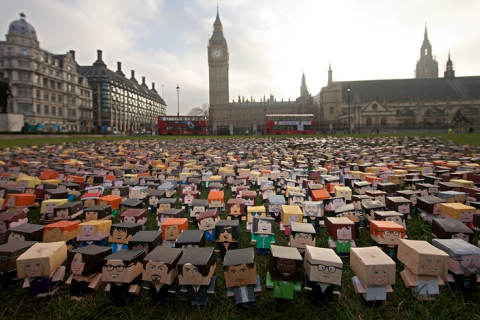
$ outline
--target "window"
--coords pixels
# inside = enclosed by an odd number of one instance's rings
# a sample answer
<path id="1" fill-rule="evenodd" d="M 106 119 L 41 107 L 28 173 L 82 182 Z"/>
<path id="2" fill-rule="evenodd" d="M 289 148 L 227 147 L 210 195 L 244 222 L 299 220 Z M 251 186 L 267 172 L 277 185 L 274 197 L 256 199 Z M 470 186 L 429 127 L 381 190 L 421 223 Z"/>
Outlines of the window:
<path id="1" fill-rule="evenodd" d="M 49 115 L 50 114 L 49 110 L 49 106 L 44 106 L 44 113 L 45 115 Z"/>
<path id="2" fill-rule="evenodd" d="M 46 92 L 44 92 L 44 97 L 43 98 L 44 100 L 48 100 L 48 93 Z"/>
<path id="3" fill-rule="evenodd" d="M 50 96 L 51 100 L 50 98 L 51 101 L 56 101 L 56 95 L 55 94 L 51 94 L 51 98 Z"/>
<path id="4" fill-rule="evenodd" d="M 378 106 L 377 104 L 373 104 L 372 106 L 372 110 L 377 110 Z"/>
<path id="5" fill-rule="evenodd" d="M 62 102 L 62 95 L 59 94 L 57 97 L 57 101 L 60 102 Z"/>
<path id="6" fill-rule="evenodd" d="M 40 84 L 40 79 L 39 75 L 35 75 L 34 78 L 35 76 L 35 83 Z"/>
<path id="7" fill-rule="evenodd" d="M 57 84 L 57 88 L 58 90 L 62 90 L 62 86 L 61 82 L 58 82 Z"/>
<path id="8" fill-rule="evenodd" d="M 56 107 L 52 106 L 51 111 L 51 113 L 54 117 L 56 114 Z"/>
<path id="9" fill-rule="evenodd" d="M 41 114 L 41 105 L 37 104 L 36 111 L 37 114 Z"/>
<path id="10" fill-rule="evenodd" d="M 371 126 L 372 124 L 372 119 L 371 118 L 367 118 L 366 123 L 367 126 Z"/>
<path id="11" fill-rule="evenodd" d="M 36 90 L 36 98 L 39 99 L 41 98 L 41 91 L 40 90 Z"/>
<path id="12" fill-rule="evenodd" d="M 63 108 L 59 107 L 58 110 L 58 116 L 63 116 Z"/>
<path id="13" fill-rule="evenodd" d="M 26 103 L 18 103 L 19 111 L 21 113 L 27 114 L 31 114 L 33 112 L 33 108 L 32 104 Z"/>
<path id="14" fill-rule="evenodd" d="M 18 93 L 19 97 L 30 98 L 32 94 L 32 92 L 30 88 L 18 88 Z"/>
<path id="15" fill-rule="evenodd" d="M 29 55 L 28 54 L 28 51 L 25 49 L 21 49 L 21 54 L 25 56 Z"/>
<path id="16" fill-rule="evenodd" d="M 387 122 L 386 118 L 381 118 L 381 126 L 385 126 Z"/>
<path id="17" fill-rule="evenodd" d="M 29 66 L 29 62 L 25 60 L 19 60 L 19 67 L 28 68 Z"/>
<path id="18" fill-rule="evenodd" d="M 19 72 L 19 80 L 25 82 L 31 81 L 30 80 L 30 74 L 25 72 Z"/>
<path id="19" fill-rule="evenodd" d="M 334 114 L 334 107 L 331 107 L 329 108 L 330 114 Z"/>

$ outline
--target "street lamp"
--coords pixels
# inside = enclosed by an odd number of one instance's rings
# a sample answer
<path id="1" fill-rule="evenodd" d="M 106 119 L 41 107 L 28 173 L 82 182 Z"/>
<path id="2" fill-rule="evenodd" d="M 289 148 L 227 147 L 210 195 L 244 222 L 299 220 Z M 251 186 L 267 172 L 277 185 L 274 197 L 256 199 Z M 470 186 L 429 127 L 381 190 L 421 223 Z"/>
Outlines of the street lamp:
<path id="1" fill-rule="evenodd" d="M 176 89 L 177 93 L 177 110 L 178 126 L 178 135 L 180 135 L 180 127 L 179 110 L 179 94 L 180 88 L 178 84 L 177 85 Z"/>
<path id="2" fill-rule="evenodd" d="M 350 101 L 350 93 L 351 89 L 349 85 L 347 88 L 347 94 L 348 110 L 348 118 L 349 129 L 348 131 L 350 135 L 351 133 L 351 119 L 350 114 L 351 116 Z"/>

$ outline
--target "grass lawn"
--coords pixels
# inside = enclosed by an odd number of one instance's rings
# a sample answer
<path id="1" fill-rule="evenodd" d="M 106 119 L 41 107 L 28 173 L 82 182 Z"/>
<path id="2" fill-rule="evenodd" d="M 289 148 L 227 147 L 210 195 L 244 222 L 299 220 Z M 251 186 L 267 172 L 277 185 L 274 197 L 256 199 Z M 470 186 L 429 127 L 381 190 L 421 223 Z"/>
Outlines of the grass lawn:
<path id="1" fill-rule="evenodd" d="M 350 268 L 348 259 L 344 260 L 341 297 L 336 297 L 333 302 L 325 306 L 313 306 L 305 293 L 296 293 L 293 301 L 283 302 L 276 302 L 273 297 L 273 292 L 265 288 L 266 273 L 268 269 L 268 256 L 257 256 L 257 269 L 262 281 L 262 292 L 256 295 L 256 306 L 246 311 L 237 307 L 233 298 L 227 298 L 221 261 L 217 260 L 217 285 L 215 294 L 209 296 L 208 306 L 202 308 L 192 307 L 185 294 L 179 293 L 164 307 L 152 307 L 149 302 L 148 291 L 142 290 L 139 297 L 124 307 L 118 308 L 112 305 L 102 287 L 100 291 L 89 296 L 80 302 L 70 301 L 69 286 L 63 284 L 57 294 L 49 298 L 35 298 L 18 284 L 14 290 L 0 294 L 0 319 L 83 319 L 87 318 L 132 319 L 144 318 L 235 319 L 260 318 L 283 319 L 311 319 L 316 318 L 355 319 L 429 319 L 480 318 L 480 290 L 476 290 L 468 296 L 453 292 L 448 285 L 441 288 L 441 294 L 435 301 L 425 302 L 417 301 L 411 294 L 410 290 L 405 287 L 399 273 L 404 268 L 402 263 L 397 263 L 397 278 L 393 293 L 387 294 L 387 300 L 380 307 L 368 308 L 363 302 L 363 298 L 354 292 L 351 279 L 354 275 Z M 407 222 L 407 234 L 409 239 L 432 241 L 431 226 L 423 222 L 418 215 Z M 446 141 L 451 140 L 457 143 L 475 145 L 479 144 L 480 134 L 439 135 Z M 46 140 L 18 140 L 0 141 L 0 147 L 34 144 L 57 143 L 65 142 L 62 138 Z M 363 247 L 373 245 L 367 230 L 363 230 L 356 246 Z M 250 247 L 250 234 L 245 232 L 245 223 L 241 223 L 241 247 Z M 328 247 L 326 230 L 322 229 L 317 237 L 317 247 Z M 29 213 L 29 223 L 40 223 L 38 210 Z M 275 244 L 285 246 L 289 243 L 278 230 Z M 147 230 L 157 230 L 155 217 L 150 215 L 147 224 Z M 231 196 L 230 190 L 225 190 L 225 204 Z M 145 139 L 151 137 L 134 136 L 127 139 Z M 206 199 L 208 191 L 204 190 L 200 198 Z M 361 135 L 360 137 L 382 136 L 384 135 Z M 222 213 L 222 219 L 226 219 L 226 213 Z M 77 137 L 68 141 L 79 141 Z M 474 238 L 474 244 L 478 239 L 478 234 Z M 120 140 L 126 137 L 113 137 Z M 159 137 L 162 139 L 171 137 Z"/>

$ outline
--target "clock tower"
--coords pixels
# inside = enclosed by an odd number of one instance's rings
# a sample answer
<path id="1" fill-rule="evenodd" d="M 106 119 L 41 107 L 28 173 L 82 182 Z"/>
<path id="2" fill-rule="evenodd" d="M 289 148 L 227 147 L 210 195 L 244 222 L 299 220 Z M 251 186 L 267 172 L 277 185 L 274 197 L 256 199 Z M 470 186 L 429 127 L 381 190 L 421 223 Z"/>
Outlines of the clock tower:
<path id="1" fill-rule="evenodd" d="M 209 41 L 208 48 L 209 82 L 209 99 L 210 103 L 209 116 L 209 127 L 215 135 L 219 130 L 220 132 L 228 130 L 229 120 L 227 116 L 227 108 L 229 101 L 229 80 L 228 76 L 229 68 L 229 53 L 226 39 L 224 38 L 222 25 L 219 16 L 218 7 L 217 12 L 216 19 L 213 25 L 214 27 L 213 33 Z"/>

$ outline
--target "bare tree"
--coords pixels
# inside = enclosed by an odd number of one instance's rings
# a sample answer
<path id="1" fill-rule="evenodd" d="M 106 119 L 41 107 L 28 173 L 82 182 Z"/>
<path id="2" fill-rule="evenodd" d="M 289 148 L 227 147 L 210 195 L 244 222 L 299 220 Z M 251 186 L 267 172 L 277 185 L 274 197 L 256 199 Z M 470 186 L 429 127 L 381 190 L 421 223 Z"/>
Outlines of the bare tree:
<path id="1" fill-rule="evenodd" d="M 188 113 L 188 115 L 196 115 L 205 116 L 207 119 L 208 122 L 209 112 L 209 104 L 207 103 L 203 103 L 201 106 L 195 107 L 191 109 Z"/>

